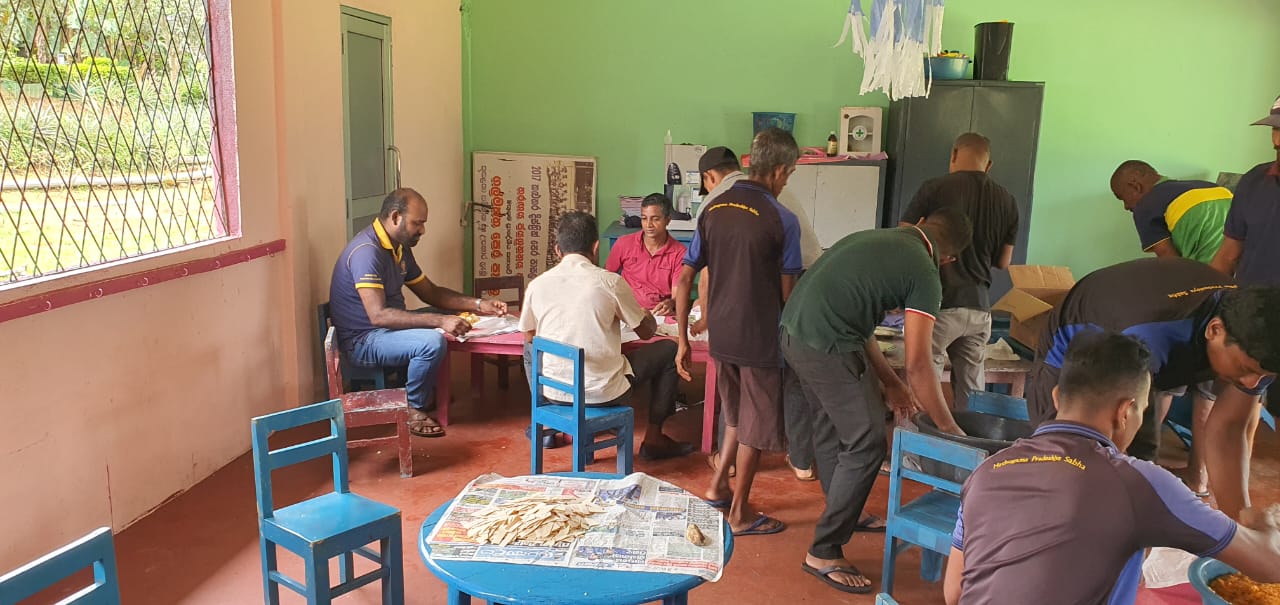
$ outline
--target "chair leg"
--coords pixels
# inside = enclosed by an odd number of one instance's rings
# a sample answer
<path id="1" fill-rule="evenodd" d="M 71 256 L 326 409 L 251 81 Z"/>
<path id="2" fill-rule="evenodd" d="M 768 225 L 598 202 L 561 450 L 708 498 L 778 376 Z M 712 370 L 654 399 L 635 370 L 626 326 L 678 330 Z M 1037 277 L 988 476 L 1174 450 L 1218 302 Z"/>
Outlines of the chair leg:
<path id="1" fill-rule="evenodd" d="M 307 600 L 307 605 L 330 605 L 332 601 L 332 588 L 329 577 L 328 559 L 318 556 L 315 550 L 310 550 L 305 557 Z"/>
<path id="2" fill-rule="evenodd" d="M 382 565 L 387 568 L 387 574 L 382 582 L 383 594 L 382 605 L 404 605 L 404 584 L 401 529 L 398 520 L 388 537 L 380 541 Z"/>
<path id="3" fill-rule="evenodd" d="M 936 552 L 929 549 L 922 548 L 921 576 L 925 581 L 932 582 L 938 582 L 942 577 L 944 556 Z"/>
<path id="4" fill-rule="evenodd" d="M 471 596 L 454 588 L 450 587 L 448 597 L 448 605 L 471 605 Z"/>
<path id="5" fill-rule="evenodd" d="M 498 385 L 500 389 L 505 390 L 509 389 L 509 374 L 510 364 L 504 359 L 498 367 Z"/>
<path id="6" fill-rule="evenodd" d="M 543 470 L 543 455 L 541 437 L 542 425 L 532 422 L 530 430 L 531 456 L 531 474 L 535 475 L 542 474 Z M 576 440 L 574 446 L 577 447 Z"/>
<path id="7" fill-rule="evenodd" d="M 617 469 L 619 474 L 628 475 L 633 472 L 634 432 L 633 426 L 628 425 L 621 428 L 620 441 L 616 451 L 617 459 Z"/>
<path id="8" fill-rule="evenodd" d="M 271 579 L 271 573 L 277 570 L 277 549 L 276 545 L 260 537 L 260 545 L 262 558 L 264 590 L 264 603 L 267 605 L 279 605 L 280 601 L 279 589 L 279 585 Z"/>
<path id="9" fill-rule="evenodd" d="M 588 463 L 587 458 L 592 455 L 589 445 L 583 438 L 594 440 L 594 436 L 580 433 L 573 435 L 572 454 L 573 454 L 572 469 L 573 472 L 585 472 L 585 468 Z"/>
<path id="10" fill-rule="evenodd" d="M 662 605 L 688 605 L 688 592 L 683 592 L 678 594 L 665 597 L 662 600 Z"/>
<path id="11" fill-rule="evenodd" d="M 406 417 L 405 421 L 398 422 L 397 437 L 397 442 L 399 458 L 400 474 L 401 478 L 409 478 L 413 476 L 412 439 L 408 426 Z"/>
<path id="12" fill-rule="evenodd" d="M 894 568 L 897 552 L 896 548 L 897 544 L 897 540 L 891 533 L 885 535 L 885 544 L 884 559 L 882 569 L 881 586 L 880 591 L 887 594 L 892 594 L 894 579 Z"/>
<path id="13" fill-rule="evenodd" d="M 340 555 L 338 564 L 339 568 L 339 584 L 344 584 L 353 578 L 354 564 L 354 552 L 348 552 Z"/>

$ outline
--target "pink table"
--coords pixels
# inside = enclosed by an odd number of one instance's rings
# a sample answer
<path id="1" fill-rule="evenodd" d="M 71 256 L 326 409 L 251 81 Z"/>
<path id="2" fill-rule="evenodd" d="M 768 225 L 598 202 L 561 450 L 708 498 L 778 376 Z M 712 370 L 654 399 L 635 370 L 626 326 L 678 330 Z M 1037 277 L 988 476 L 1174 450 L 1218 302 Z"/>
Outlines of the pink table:
<path id="1" fill-rule="evenodd" d="M 523 358 L 524 333 L 516 333 L 470 339 L 464 342 L 458 342 L 450 338 L 449 352 L 463 352 L 471 354 L 472 397 L 483 397 L 484 386 L 482 354 L 500 355 Z M 693 341 L 691 354 L 693 362 L 705 364 L 706 375 L 704 390 L 703 425 L 701 449 L 705 454 L 713 450 L 716 428 L 715 416 L 716 406 L 716 375 L 714 362 L 710 356 L 707 343 L 703 341 Z M 449 425 L 448 411 L 451 398 L 450 361 L 447 354 L 438 373 L 436 393 L 438 421 L 445 426 Z M 624 352 L 654 341 L 658 338 L 631 342 L 621 345 Z"/>

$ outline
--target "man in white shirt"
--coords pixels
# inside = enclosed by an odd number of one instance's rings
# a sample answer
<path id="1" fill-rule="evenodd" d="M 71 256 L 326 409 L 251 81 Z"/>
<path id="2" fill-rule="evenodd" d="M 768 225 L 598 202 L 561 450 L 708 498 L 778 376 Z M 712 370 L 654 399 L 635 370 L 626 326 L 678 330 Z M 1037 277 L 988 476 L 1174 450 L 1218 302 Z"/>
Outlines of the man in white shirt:
<path id="1" fill-rule="evenodd" d="M 649 422 L 639 452 L 640 459 L 653 460 L 686 455 L 694 450 L 693 444 L 673 440 L 662 432 L 662 424 L 673 413 L 679 377 L 675 367 L 676 342 L 664 338 L 639 347 L 624 355 L 621 350 L 621 323 L 633 329 L 641 339 L 653 338 L 657 328 L 654 316 L 639 304 L 631 288 L 620 275 L 598 267 L 598 227 L 594 216 L 581 212 L 569 212 L 559 216 L 556 249 L 561 259 L 559 263 L 530 282 L 524 297 L 519 327 L 525 335 L 525 373 L 532 375 L 529 343 L 537 336 L 584 349 L 584 404 L 592 406 L 627 405 L 634 383 L 648 383 L 650 393 Z M 544 359 L 544 375 L 567 383 L 572 381 L 572 366 L 567 360 L 550 357 Z M 545 394 L 552 402 L 570 404 L 571 395 L 548 388 Z"/>

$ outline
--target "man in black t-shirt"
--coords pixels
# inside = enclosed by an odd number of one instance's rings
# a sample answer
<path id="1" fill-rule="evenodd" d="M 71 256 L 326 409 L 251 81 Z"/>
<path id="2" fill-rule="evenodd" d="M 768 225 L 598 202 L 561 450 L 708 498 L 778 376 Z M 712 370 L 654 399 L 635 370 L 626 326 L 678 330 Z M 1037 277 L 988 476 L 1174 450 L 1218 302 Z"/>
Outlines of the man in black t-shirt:
<path id="1" fill-rule="evenodd" d="M 679 330 L 677 370 L 685 380 L 690 380 L 689 313 L 693 277 L 700 269 L 709 268 L 709 299 L 717 302 L 707 307 L 708 332 L 726 428 L 718 465 L 705 498 L 718 508 L 728 508 L 727 519 L 735 535 L 775 534 L 786 528 L 784 523 L 760 513 L 749 505 L 748 499 L 761 450 L 782 450 L 785 446 L 782 430 L 782 358 L 777 331 L 783 304 L 802 269 L 797 238 L 786 238 L 787 212 L 775 199 L 785 186 L 799 157 L 799 149 L 792 135 L 775 127 L 758 133 L 753 141 L 751 176 L 723 193 L 701 211 L 696 234 L 677 284 L 675 297 Z M 736 484 L 730 488 L 729 467 L 736 463 Z"/>
<path id="2" fill-rule="evenodd" d="M 902 225 L 915 225 L 942 207 L 958 208 L 969 218 L 973 228 L 973 244 L 958 255 L 957 262 L 944 265 L 941 270 L 943 293 L 941 310 L 933 330 L 933 354 L 935 370 L 940 375 L 949 356 L 951 364 L 951 381 L 956 408 L 965 409 L 969 393 L 985 390 L 985 353 L 991 330 L 989 286 L 991 282 L 991 268 L 1004 269 L 1010 264 L 1018 230 L 1019 215 L 1015 199 L 1007 190 L 987 175 L 992 164 L 989 138 L 977 133 L 966 133 L 957 138 L 952 151 L 948 175 L 924 182 L 902 217 Z"/>
<path id="3" fill-rule="evenodd" d="M 1222 387 L 1206 424 L 1206 454 L 1213 495 L 1222 511 L 1234 518 L 1248 505 L 1245 427 L 1257 411 L 1259 395 L 1265 393 L 1280 368 L 1280 288 L 1239 288 L 1234 280 L 1197 261 L 1178 257 L 1133 260 L 1096 271 L 1081 279 L 1052 313 L 1041 338 L 1027 391 L 1029 410 L 1033 424 L 1054 418 L 1052 388 L 1057 385 L 1066 351 L 1076 334 L 1096 330 L 1110 330 L 1137 338 L 1152 351 L 1152 389 L 1164 393 L 1216 379 Z M 1129 452 L 1134 457 L 1152 460 L 1158 449 L 1158 434 L 1170 398 L 1162 395 L 1152 405 Z"/>

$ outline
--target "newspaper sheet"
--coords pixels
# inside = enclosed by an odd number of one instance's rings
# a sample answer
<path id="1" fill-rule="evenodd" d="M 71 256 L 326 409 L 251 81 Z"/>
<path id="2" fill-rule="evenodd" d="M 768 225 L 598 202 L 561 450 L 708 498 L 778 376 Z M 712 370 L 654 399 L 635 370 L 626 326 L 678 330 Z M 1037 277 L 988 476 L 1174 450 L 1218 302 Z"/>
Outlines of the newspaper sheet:
<path id="1" fill-rule="evenodd" d="M 723 517 L 700 498 L 676 486 L 640 472 L 618 479 L 593 479 L 544 475 L 507 478 L 494 474 L 484 475 L 474 480 L 459 494 L 426 540 L 433 558 L 439 560 L 481 561 L 595 569 L 690 574 L 713 582 L 719 579 L 723 568 Z M 594 499 L 607 510 L 598 516 L 599 523 L 578 539 L 549 546 L 525 544 L 518 541 L 505 547 L 480 543 L 468 536 L 465 526 L 486 506 L 523 498 L 532 495 L 566 495 Z M 689 523 L 694 523 L 709 540 L 706 546 L 695 546 L 685 536 Z"/>

